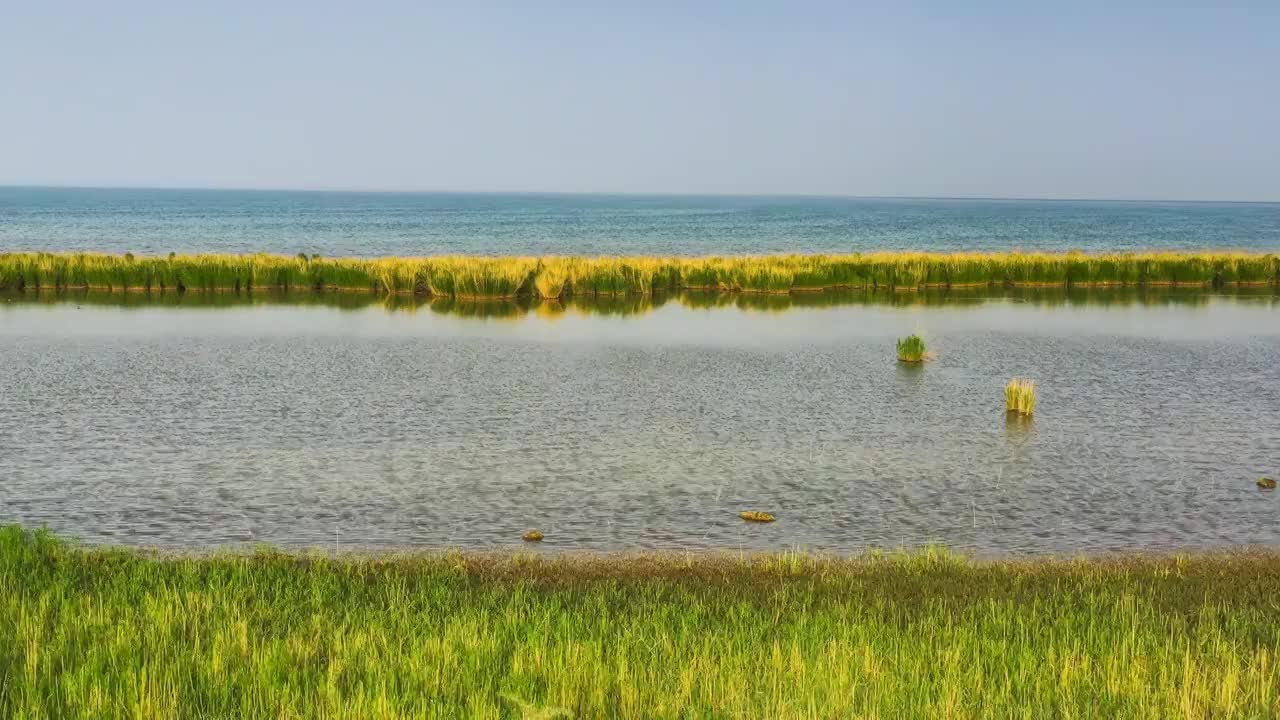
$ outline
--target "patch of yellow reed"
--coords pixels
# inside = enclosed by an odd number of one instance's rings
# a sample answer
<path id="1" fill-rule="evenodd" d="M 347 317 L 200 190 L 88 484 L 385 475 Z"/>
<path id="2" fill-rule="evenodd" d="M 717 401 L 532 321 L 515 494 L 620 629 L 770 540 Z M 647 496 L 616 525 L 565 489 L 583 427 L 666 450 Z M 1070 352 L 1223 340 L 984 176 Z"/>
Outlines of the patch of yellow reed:
<path id="1" fill-rule="evenodd" d="M 1036 394 L 1034 381 L 1017 378 L 1009 380 L 1005 388 L 1006 408 L 1008 412 L 1028 416 L 1033 414 L 1036 403 Z"/>
<path id="2" fill-rule="evenodd" d="M 927 287 L 1036 286 L 1259 285 L 1280 283 L 1280 260 L 1273 254 L 1237 252 L 1029 253 L 963 253 L 881 252 L 834 255 L 760 255 L 689 257 L 540 257 L 437 256 L 413 258 L 327 258 L 260 254 L 143 256 L 84 253 L 0 252 L 0 289 L 92 287 L 115 290 L 156 290 L 347 289 L 464 298 L 531 296 L 539 297 L 644 295 L 677 289 L 699 289 L 751 293 L 787 293 L 842 288 L 889 288 L 908 291 Z"/>

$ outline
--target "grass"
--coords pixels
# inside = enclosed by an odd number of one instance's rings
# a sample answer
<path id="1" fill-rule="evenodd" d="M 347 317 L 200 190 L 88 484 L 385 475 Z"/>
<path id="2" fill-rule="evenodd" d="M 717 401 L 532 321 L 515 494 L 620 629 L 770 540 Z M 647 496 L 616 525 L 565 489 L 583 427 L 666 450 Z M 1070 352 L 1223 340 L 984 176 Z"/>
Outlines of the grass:
<path id="1" fill-rule="evenodd" d="M 926 347 L 922 338 L 915 334 L 899 339 L 896 345 L 897 357 L 899 361 L 911 363 L 919 363 L 924 361 L 926 352 Z"/>
<path id="2" fill-rule="evenodd" d="M 1012 378 L 1005 387 L 1005 395 L 1007 412 L 1027 416 L 1033 415 L 1036 403 L 1035 383 L 1030 380 Z"/>
<path id="3" fill-rule="evenodd" d="M 546 299 L 646 295 L 682 289 L 764 294 L 785 294 L 834 289 L 880 289 L 911 290 L 960 287 L 1244 286 L 1280 283 L 1280 258 L 1272 254 L 1238 252 L 1042 253 L 943 253 L 887 252 L 841 255 L 773 255 L 726 257 L 507 257 L 443 256 L 412 258 L 324 258 L 314 255 L 176 255 L 162 256 L 13 252 L 0 254 L 0 290 L 94 288 L 115 290 L 188 290 L 333 289 L 457 298 L 508 298 L 522 296 Z"/>
<path id="4" fill-rule="evenodd" d="M 567 556 L 453 553 L 336 559 L 262 551 L 253 555 L 157 556 L 114 549 L 77 549 L 48 536 L 11 527 L 0 530 L 0 716 L 14 718 L 511 718 L 542 716 L 589 718 L 1078 717 L 1139 718 L 1273 717 L 1280 713 L 1280 554 L 1261 552 L 1181 556 L 980 562 L 937 551 L 840 559 L 802 554 Z"/>

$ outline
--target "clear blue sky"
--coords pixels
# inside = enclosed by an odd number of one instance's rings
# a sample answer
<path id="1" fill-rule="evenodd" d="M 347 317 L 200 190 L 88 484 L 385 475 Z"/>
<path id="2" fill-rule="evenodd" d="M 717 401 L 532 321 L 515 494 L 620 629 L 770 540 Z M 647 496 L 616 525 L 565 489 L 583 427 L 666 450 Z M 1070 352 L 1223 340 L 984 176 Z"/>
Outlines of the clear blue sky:
<path id="1" fill-rule="evenodd" d="M 1280 2 L 1203 3 L 1195 10 L 1175 2 L 697 3 L 654 1 L 638 3 L 217 2 L 5 0 L 0 17 L 0 184 L 366 189 L 571 191 L 1280 200 Z"/>

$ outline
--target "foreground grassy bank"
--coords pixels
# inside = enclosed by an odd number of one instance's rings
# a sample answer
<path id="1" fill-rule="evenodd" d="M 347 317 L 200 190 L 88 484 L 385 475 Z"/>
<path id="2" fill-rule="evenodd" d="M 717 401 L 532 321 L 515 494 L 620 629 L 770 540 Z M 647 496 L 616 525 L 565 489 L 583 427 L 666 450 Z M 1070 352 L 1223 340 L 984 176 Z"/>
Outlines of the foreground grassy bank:
<path id="1" fill-rule="evenodd" d="M 887 253 L 862 254 L 668 258 L 492 257 L 456 256 L 372 259 L 266 255 L 172 255 L 168 257 L 142 257 L 93 254 L 0 253 L 0 290 L 95 288 L 118 290 L 179 290 L 340 289 L 464 298 L 603 296 L 638 295 L 684 289 L 771 293 L 799 292 L 841 288 L 909 290 L 932 287 L 1028 286 L 1265 285 L 1280 281 L 1280 257 L 1267 253 L 1188 253 L 1061 254 Z"/>
<path id="2" fill-rule="evenodd" d="M 77 550 L 44 535 L 0 529 L 0 716 L 22 718 L 198 717 L 471 718 L 561 717 L 600 718 L 749 717 L 753 718 L 910 717 L 1273 717 L 1280 712 L 1280 555 L 1260 553 L 1184 557 L 978 563 L 939 553 L 842 560 L 800 556 L 601 556 L 552 559 L 523 555 L 445 554 L 346 560 L 265 553 L 249 556 L 162 558 L 115 550 Z"/>

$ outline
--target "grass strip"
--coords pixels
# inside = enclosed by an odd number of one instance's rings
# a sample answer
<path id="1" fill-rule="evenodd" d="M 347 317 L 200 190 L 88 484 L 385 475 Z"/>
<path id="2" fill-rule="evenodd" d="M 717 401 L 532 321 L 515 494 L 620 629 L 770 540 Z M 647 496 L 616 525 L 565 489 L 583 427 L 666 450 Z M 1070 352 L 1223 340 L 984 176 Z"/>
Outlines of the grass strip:
<path id="1" fill-rule="evenodd" d="M 1280 279 L 1280 258 L 1273 254 L 1239 252 L 1033 253 L 941 253 L 887 252 L 841 255 L 771 255 L 728 257 L 515 257 L 447 256 L 408 258 L 329 258 L 275 255 L 194 255 L 146 256 L 76 253 L 0 252 L 0 290 L 90 288 L 111 290 L 244 291 L 273 289 L 346 290 L 394 294 L 412 294 L 461 299 L 531 297 L 544 298 L 642 296 L 678 290 L 706 290 L 741 293 L 785 294 L 837 289 L 883 289 L 906 290 L 977 287 L 1131 287 L 1164 286 L 1210 287 L 1275 285 Z"/>

